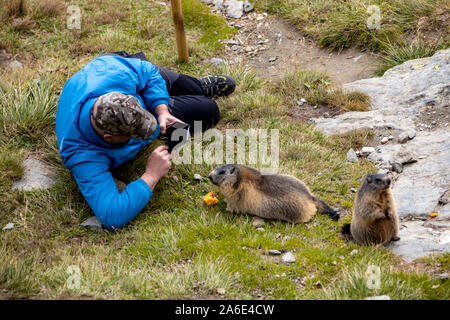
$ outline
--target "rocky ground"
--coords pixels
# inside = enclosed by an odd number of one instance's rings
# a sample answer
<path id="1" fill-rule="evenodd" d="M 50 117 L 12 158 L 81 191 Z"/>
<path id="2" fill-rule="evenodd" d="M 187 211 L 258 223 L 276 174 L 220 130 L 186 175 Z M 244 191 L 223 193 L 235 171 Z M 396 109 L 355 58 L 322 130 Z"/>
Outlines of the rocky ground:
<path id="1" fill-rule="evenodd" d="M 305 37 L 293 27 L 282 20 L 274 17 L 268 17 L 267 13 L 257 13 L 241 1 L 222 1 L 202 0 L 211 6 L 211 10 L 227 18 L 228 24 L 239 29 L 239 33 L 231 39 L 225 42 L 226 53 L 219 58 L 214 58 L 209 61 L 215 64 L 227 63 L 231 64 L 242 63 L 248 66 L 265 78 L 278 78 L 294 68 L 301 70 L 318 70 L 327 72 L 337 83 L 345 83 L 369 77 L 376 62 L 376 57 L 372 54 L 354 49 L 350 49 L 339 52 L 331 52 L 321 48 L 312 40 Z M 231 3 L 239 3 L 232 6 L 233 10 L 229 10 Z M 251 11 L 245 13 L 245 9 Z M 238 6 L 237 10 L 234 6 Z"/>
<path id="2" fill-rule="evenodd" d="M 15 69 L 19 68 L 19 69 L 23 67 L 22 63 L 14 59 L 13 55 L 10 54 L 5 51 L 7 50 L 1 49 L 0 50 L 0 67 L 5 67 L 8 69 Z"/>
<path id="3" fill-rule="evenodd" d="M 372 148 L 368 147 L 361 149 L 356 156 L 365 156 L 379 167 L 381 171 L 390 173 L 395 181 L 392 188 L 399 215 L 402 220 L 400 234 L 401 240 L 390 245 L 392 250 L 410 260 L 432 253 L 450 252 L 450 206 L 449 202 L 450 176 L 449 166 L 450 152 L 450 131 L 448 125 L 450 119 L 449 102 L 450 88 L 450 49 L 438 51 L 433 57 L 412 60 L 387 71 L 383 77 L 360 80 L 345 85 L 345 88 L 364 92 L 372 98 L 372 110 L 365 112 L 350 112 L 331 118 L 318 118 L 313 120 L 319 129 L 328 134 L 342 133 L 361 128 L 370 128 L 378 132 Z M 348 161 L 354 161 L 354 155 L 349 150 Z M 432 218 L 432 213 L 438 213 L 437 217 Z"/>

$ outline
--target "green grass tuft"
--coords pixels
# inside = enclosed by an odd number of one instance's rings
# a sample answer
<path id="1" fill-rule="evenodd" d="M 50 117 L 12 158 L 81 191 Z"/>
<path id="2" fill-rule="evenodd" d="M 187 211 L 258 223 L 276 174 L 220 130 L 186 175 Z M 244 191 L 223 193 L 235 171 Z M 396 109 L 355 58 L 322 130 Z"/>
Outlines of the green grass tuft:
<path id="1" fill-rule="evenodd" d="M 4 91 L 0 91 L 0 129 L 5 136 L 9 138 L 16 139 L 20 137 L 32 142 L 36 142 L 52 129 L 54 123 L 57 100 L 52 82 L 48 79 L 44 77 L 42 78 L 37 78 L 25 84 L 19 82 L 13 83 Z"/>
<path id="2" fill-rule="evenodd" d="M 422 58 L 429 57 L 435 54 L 437 50 L 445 48 L 445 45 L 433 45 L 422 43 L 424 42 L 413 42 L 409 44 L 405 44 L 400 46 L 394 45 L 390 43 L 386 45 L 382 52 L 381 64 L 376 71 L 377 76 L 381 76 L 388 70 L 409 60 L 417 59 Z"/>

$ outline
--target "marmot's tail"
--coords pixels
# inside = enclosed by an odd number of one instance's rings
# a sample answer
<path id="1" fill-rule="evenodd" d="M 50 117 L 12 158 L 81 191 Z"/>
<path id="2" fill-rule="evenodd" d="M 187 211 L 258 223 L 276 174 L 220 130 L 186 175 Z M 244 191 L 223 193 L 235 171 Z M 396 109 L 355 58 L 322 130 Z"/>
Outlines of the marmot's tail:
<path id="1" fill-rule="evenodd" d="M 314 198 L 313 200 L 317 208 L 317 210 L 319 213 L 328 215 L 331 219 L 336 220 L 337 220 L 341 217 L 340 216 L 335 210 L 330 207 L 324 202 L 321 200 L 317 198 Z"/>
<path id="2" fill-rule="evenodd" d="M 345 223 L 347 224 L 342 225 L 341 229 L 341 233 L 346 240 L 351 240 L 352 238 L 350 226 L 350 223 Z"/>

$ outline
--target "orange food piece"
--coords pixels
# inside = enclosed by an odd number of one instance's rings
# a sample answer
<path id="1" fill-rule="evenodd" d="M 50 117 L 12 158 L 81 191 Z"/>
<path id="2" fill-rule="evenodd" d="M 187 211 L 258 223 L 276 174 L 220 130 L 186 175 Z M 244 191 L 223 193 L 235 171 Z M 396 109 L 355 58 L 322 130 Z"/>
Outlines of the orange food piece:
<path id="1" fill-rule="evenodd" d="M 208 206 L 212 206 L 218 203 L 219 201 L 217 197 L 213 192 L 209 192 L 204 198 L 204 203 Z"/>
<path id="2" fill-rule="evenodd" d="M 436 213 L 431 213 L 430 216 L 432 218 L 434 218 L 438 216 L 440 214 Z"/>

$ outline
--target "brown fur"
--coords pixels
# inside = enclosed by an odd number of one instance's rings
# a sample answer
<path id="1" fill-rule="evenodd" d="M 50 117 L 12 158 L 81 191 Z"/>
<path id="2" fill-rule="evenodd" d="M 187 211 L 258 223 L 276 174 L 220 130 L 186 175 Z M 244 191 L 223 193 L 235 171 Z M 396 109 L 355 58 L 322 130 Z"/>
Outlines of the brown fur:
<path id="1" fill-rule="evenodd" d="M 214 169 L 209 176 L 214 183 L 218 184 L 227 204 L 227 210 L 231 212 L 240 213 L 245 213 L 268 219 L 278 219 L 295 223 L 308 222 L 317 211 L 325 213 L 324 211 L 325 207 L 338 216 L 335 212 L 324 203 L 312 195 L 307 187 L 303 182 L 292 176 L 286 175 L 264 175 L 255 169 L 239 165 L 225 165 Z M 237 175 L 225 172 L 222 168 L 233 168 L 237 169 Z M 222 170 L 226 173 L 217 178 Z M 221 179 L 224 179 L 218 182 L 213 179 Z"/>
<path id="2" fill-rule="evenodd" d="M 359 191 L 355 202 L 355 206 L 351 224 L 350 225 L 350 230 L 352 238 L 359 244 L 385 244 L 393 240 L 399 240 L 398 236 L 399 226 L 399 219 L 396 210 L 394 199 L 390 188 L 380 189 L 371 189 L 364 185 Z"/>

